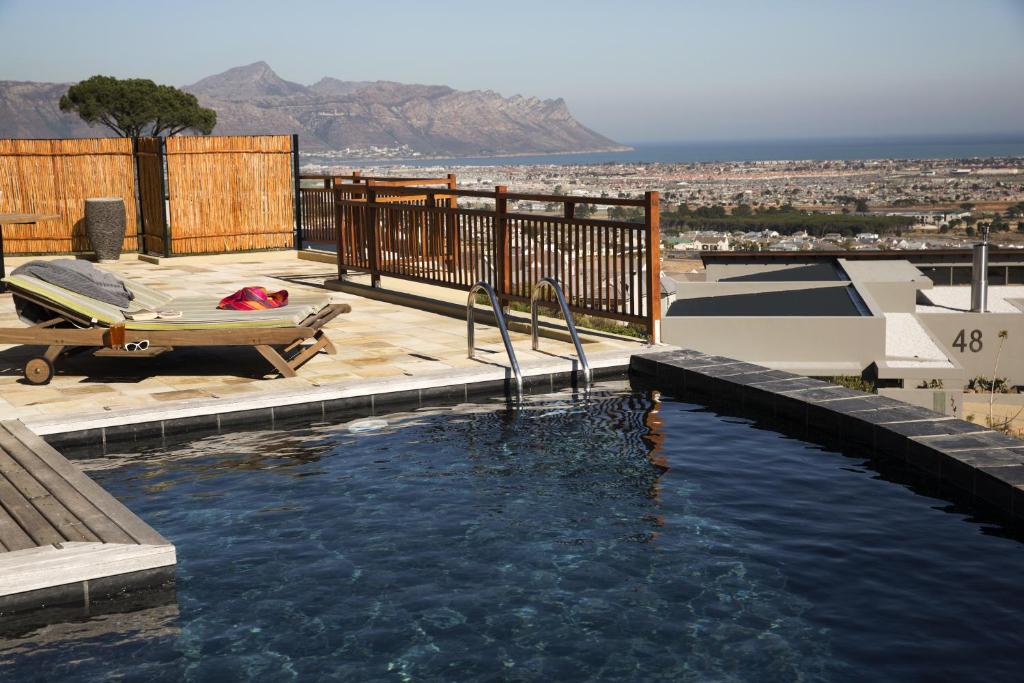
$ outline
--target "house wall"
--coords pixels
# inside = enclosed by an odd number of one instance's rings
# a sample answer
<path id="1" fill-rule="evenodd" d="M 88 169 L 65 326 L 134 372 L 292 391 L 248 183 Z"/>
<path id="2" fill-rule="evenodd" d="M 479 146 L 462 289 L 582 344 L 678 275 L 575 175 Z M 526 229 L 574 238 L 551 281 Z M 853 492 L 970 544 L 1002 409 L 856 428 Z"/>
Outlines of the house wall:
<path id="1" fill-rule="evenodd" d="M 919 313 L 918 318 L 947 353 L 963 366 L 967 377 L 986 376 L 1006 377 L 1010 385 L 1024 385 L 1024 315 L 1009 313 Z M 998 334 L 1005 329 L 1008 338 L 1000 340 Z"/>

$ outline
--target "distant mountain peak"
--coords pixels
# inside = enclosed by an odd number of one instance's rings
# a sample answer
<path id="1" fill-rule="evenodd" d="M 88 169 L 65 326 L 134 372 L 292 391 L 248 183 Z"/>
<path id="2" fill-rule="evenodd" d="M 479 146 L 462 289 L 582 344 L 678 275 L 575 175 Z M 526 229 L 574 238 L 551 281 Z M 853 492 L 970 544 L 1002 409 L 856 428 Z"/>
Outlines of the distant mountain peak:
<path id="1" fill-rule="evenodd" d="M 215 98 L 235 101 L 255 98 L 276 97 L 289 97 L 294 95 L 309 94 L 308 88 L 300 84 L 284 80 L 264 61 L 258 61 L 251 64 L 232 68 L 218 74 L 207 77 L 184 88 L 192 93 L 208 95 Z"/>

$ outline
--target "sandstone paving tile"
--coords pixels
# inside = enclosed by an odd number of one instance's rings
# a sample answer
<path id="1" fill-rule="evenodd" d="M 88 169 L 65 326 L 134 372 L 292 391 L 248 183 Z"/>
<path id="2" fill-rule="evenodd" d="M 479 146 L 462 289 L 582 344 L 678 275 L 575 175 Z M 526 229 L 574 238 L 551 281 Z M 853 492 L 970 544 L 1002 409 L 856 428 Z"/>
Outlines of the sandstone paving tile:
<path id="1" fill-rule="evenodd" d="M 210 393 L 202 390 L 190 389 L 165 392 L 158 392 L 149 396 L 155 400 L 164 402 L 188 399 L 208 398 L 212 397 Z"/>
<path id="2" fill-rule="evenodd" d="M 62 395 L 67 396 L 83 396 L 114 393 L 118 393 L 118 390 L 107 384 L 80 384 L 76 386 L 61 388 Z"/>
<path id="3" fill-rule="evenodd" d="M 55 388 L 49 387 L 30 386 L 26 385 L 23 391 L 16 392 L 14 391 L 5 392 L 3 398 L 13 406 L 28 406 L 52 404 L 63 400 L 61 391 Z"/>

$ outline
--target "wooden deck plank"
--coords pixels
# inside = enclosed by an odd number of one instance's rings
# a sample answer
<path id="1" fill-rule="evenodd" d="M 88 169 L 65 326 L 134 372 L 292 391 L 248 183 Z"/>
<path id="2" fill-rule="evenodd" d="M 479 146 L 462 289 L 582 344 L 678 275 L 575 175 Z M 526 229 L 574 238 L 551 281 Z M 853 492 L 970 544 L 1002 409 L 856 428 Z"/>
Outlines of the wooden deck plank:
<path id="1" fill-rule="evenodd" d="M 40 437 L 32 432 L 19 421 L 8 421 L 3 423 L 9 433 L 30 449 L 55 472 L 62 477 L 92 503 L 97 508 L 126 532 L 139 544 L 158 545 L 171 545 L 167 540 L 61 455 Z M 4 496 L 0 492 L 0 500 L 5 500 Z"/>
<path id="2" fill-rule="evenodd" d="M 102 512 L 27 446 L 11 434 L 4 423 L 0 423 L 0 448 L 31 474 L 94 536 L 89 538 L 67 539 L 91 541 L 98 540 L 109 543 L 133 543 L 132 537 Z"/>
<path id="3" fill-rule="evenodd" d="M 19 526 L 38 545 L 59 543 L 65 540 L 49 521 L 45 519 L 24 495 L 7 479 L 6 475 L 0 474 L 0 503 Z"/>
<path id="4" fill-rule="evenodd" d="M 20 526 L 0 504 L 0 542 L 6 551 L 13 551 L 22 550 L 34 547 L 37 545 L 24 531 Z"/>
<path id="5" fill-rule="evenodd" d="M 19 552 L 0 554 L 0 596 L 22 593 L 35 590 L 174 565 L 177 559 L 173 546 L 167 545 L 109 544 L 89 543 L 86 548 L 74 547 L 80 544 L 68 544 L 71 548 L 61 549 L 51 547 L 42 557 L 36 552 L 27 564 L 23 564 Z"/>
<path id="6" fill-rule="evenodd" d="M 94 542 L 67 542 L 58 547 L 50 545 L 12 553 L 0 557 L 0 569 L 3 573 L 36 571 L 45 572 L 48 568 L 77 558 L 86 556 L 95 561 L 111 558 L 121 557 L 135 549 L 140 548 L 139 544 L 106 544 Z M 144 546 L 157 549 L 162 546 Z M 62 551 L 56 554 L 55 550 Z"/>
<path id="7" fill-rule="evenodd" d="M 55 498 L 51 494 L 33 475 L 14 460 L 4 447 L 2 436 L 0 434 L 0 471 L 7 479 L 53 527 L 61 535 L 61 540 L 72 541 L 99 541 L 100 539 L 94 534 L 73 514 Z"/>

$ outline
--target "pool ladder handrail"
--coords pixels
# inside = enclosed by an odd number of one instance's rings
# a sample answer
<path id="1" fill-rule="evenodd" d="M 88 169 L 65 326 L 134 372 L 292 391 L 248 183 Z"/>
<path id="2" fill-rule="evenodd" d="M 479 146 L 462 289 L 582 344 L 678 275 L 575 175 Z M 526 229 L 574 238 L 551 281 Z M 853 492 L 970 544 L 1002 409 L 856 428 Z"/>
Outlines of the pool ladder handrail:
<path id="1" fill-rule="evenodd" d="M 523 392 L 523 379 L 521 371 L 509 334 L 505 317 L 493 288 L 488 282 L 481 280 L 470 288 L 467 303 L 467 342 L 469 359 L 475 359 L 475 294 L 482 289 L 488 296 L 511 366 L 514 376 L 517 395 L 521 396 Z"/>
<path id="2" fill-rule="evenodd" d="M 589 385 L 592 380 L 592 372 L 575 325 L 573 316 L 569 308 L 561 285 L 558 279 L 554 277 L 542 277 L 534 286 L 531 292 L 531 316 L 532 350 L 539 351 L 539 316 L 538 311 L 541 293 L 546 285 L 554 291 L 558 304 L 565 319 L 569 334 L 574 345 L 584 379 L 585 384 Z"/>

